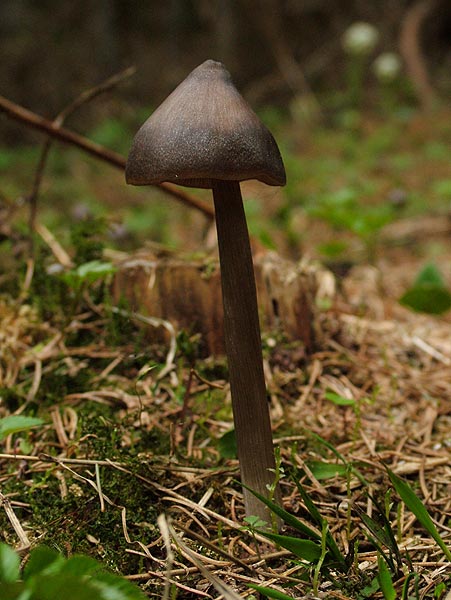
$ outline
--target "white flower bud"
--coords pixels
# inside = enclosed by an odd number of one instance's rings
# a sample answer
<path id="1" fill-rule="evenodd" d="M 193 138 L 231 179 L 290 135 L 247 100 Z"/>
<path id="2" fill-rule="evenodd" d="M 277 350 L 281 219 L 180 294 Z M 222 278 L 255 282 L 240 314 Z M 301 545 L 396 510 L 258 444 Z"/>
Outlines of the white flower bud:
<path id="1" fill-rule="evenodd" d="M 364 56 L 369 54 L 375 47 L 379 38 L 379 34 L 376 27 L 366 22 L 354 22 L 346 31 L 343 36 L 342 41 L 343 47 L 346 52 L 351 55 L 360 55 Z"/>
<path id="2" fill-rule="evenodd" d="M 398 55 L 392 52 L 385 52 L 377 57 L 373 64 L 373 69 L 376 76 L 381 82 L 387 82 L 392 81 L 397 78 L 401 70 L 401 61 Z"/>

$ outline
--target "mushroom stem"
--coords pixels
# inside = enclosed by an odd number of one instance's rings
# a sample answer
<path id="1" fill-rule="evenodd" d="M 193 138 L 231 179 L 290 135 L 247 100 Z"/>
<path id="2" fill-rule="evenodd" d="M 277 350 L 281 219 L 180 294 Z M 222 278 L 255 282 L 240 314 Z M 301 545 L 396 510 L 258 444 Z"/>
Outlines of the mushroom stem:
<path id="1" fill-rule="evenodd" d="M 239 183 L 235 181 L 213 181 L 213 191 L 218 239 L 224 312 L 224 327 L 236 438 L 242 483 L 265 496 L 269 497 L 268 486 L 274 482 L 275 462 L 270 419 L 264 375 L 256 289 L 249 237 Z M 257 516 L 271 524 L 270 511 L 254 495 L 243 488 L 246 516 Z M 280 491 L 276 490 L 275 499 L 279 501 Z"/>

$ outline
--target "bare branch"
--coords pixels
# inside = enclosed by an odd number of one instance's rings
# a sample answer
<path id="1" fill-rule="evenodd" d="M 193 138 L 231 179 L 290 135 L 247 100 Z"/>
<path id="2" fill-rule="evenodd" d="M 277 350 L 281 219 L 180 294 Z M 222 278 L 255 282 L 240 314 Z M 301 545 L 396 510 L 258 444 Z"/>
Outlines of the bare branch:
<path id="1" fill-rule="evenodd" d="M 68 129 L 56 126 L 50 121 L 1 96 L 0 97 L 0 111 L 6 113 L 16 120 L 45 133 L 63 142 L 77 147 L 89 154 L 121 170 L 125 169 L 126 160 L 123 156 L 80 135 Z M 162 183 L 157 186 L 165 192 L 189 207 L 197 209 L 210 219 L 214 218 L 214 209 L 202 201 L 195 198 L 182 190 L 178 186 L 168 183 Z"/>
<path id="2" fill-rule="evenodd" d="M 118 73 L 98 85 L 81 93 L 78 97 L 63 109 L 54 120 L 53 123 L 56 127 L 61 127 L 66 119 L 84 104 L 92 100 L 101 94 L 107 92 L 127 78 L 133 75 L 136 69 L 132 66 Z M 37 206 L 39 192 L 48 156 L 53 140 L 52 136 L 49 135 L 43 145 L 36 170 L 32 190 L 28 198 L 30 207 L 29 226 L 31 234 L 36 230 Z M 31 235 L 30 240 L 31 247 L 33 250 L 33 236 Z"/>

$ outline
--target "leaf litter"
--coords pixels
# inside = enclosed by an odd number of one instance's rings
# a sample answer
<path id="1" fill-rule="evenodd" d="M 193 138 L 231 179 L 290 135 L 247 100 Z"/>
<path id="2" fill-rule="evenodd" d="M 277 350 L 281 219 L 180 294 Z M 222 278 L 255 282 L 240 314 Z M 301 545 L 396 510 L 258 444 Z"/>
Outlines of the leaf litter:
<path id="1" fill-rule="evenodd" d="M 382 504 L 405 563 L 392 580 L 399 597 L 405 584 L 421 598 L 431 597 L 441 584 L 450 585 L 451 567 L 435 540 L 395 493 L 385 467 L 408 482 L 426 508 L 444 545 L 451 547 L 451 322 L 448 315 L 440 318 L 415 314 L 400 306 L 383 292 L 372 267 L 357 267 L 344 278 L 331 306 L 319 312 L 317 350 L 308 356 L 292 343 L 279 342 L 265 346 L 265 365 L 276 445 L 280 448 L 284 509 L 299 518 L 309 520 L 306 505 L 289 473 L 293 468 L 350 565 L 347 576 L 329 570 L 321 573 L 313 596 L 314 567 L 256 533 L 243 530 L 243 508 L 236 459 L 221 456 L 219 439 L 233 427 L 224 367 L 211 359 L 198 359 L 194 365 L 175 352 L 173 337 L 167 347 L 149 345 L 150 335 L 138 345 L 127 339 L 113 346 L 105 333 L 105 323 L 113 317 L 108 305 L 92 303 L 66 323 L 44 319 L 24 301 L 13 302 L 5 296 L 0 299 L 0 418 L 23 414 L 44 418 L 45 425 L 6 436 L 0 458 L 1 503 L 4 510 L 3 528 L 5 540 L 26 554 L 36 543 L 53 541 L 55 522 L 71 536 L 70 514 L 89 499 L 89 516 L 82 511 L 77 526 L 95 558 L 108 559 L 110 567 L 139 583 L 150 597 L 222 598 L 249 597 L 257 589 L 294 598 L 331 598 L 382 597 L 382 591 L 365 592 L 377 578 L 380 555 L 368 532 Z M 98 516 L 113 510 L 117 516 L 115 535 L 122 542 L 107 553 L 104 545 L 111 544 L 93 524 Z M 30 504 L 30 490 L 43 485 L 63 501 L 37 520 L 37 499 Z M 86 406 L 107 408 L 105 429 L 96 433 L 85 421 Z M 137 337 L 140 328 L 160 325 L 121 310 L 116 316 L 128 321 Z M 115 490 L 104 483 L 110 471 L 133 482 L 131 487 Z M 50 395 L 45 379 L 60 377 L 67 383 Z M 115 444 L 90 444 L 90 438 L 100 438 L 110 431 Z M 151 497 L 153 514 L 137 513 L 135 504 L 148 502 Z M 338 455 L 361 474 L 341 468 Z M 80 551 L 68 542 L 66 552 Z M 288 526 L 282 533 L 293 535 Z"/>

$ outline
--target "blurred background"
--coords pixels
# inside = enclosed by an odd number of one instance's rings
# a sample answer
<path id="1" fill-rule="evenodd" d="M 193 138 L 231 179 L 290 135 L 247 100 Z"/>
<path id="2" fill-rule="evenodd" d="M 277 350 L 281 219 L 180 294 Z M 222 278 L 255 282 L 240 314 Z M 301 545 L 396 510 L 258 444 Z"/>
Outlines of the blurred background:
<path id="1" fill-rule="evenodd" d="M 351 0 L 172 0 L 163 3 L 156 0 L 60 0 L 3 0 L 0 4 L 0 32 L 2 60 L 0 66 L 2 94 L 50 117 L 56 113 L 76 95 L 125 67 L 135 64 L 137 72 L 116 101 L 118 106 L 89 107 L 85 113 L 101 111 L 111 115 L 128 107 L 158 104 L 187 73 L 208 57 L 223 61 L 232 74 L 238 87 L 255 106 L 273 104 L 287 108 L 295 97 L 312 94 L 318 95 L 344 91 L 349 60 L 343 47 L 343 36 L 353 23 L 365 21 L 377 29 L 377 39 L 371 48 L 373 60 L 382 53 L 395 52 L 414 62 L 420 45 L 431 85 L 444 94 L 451 92 L 451 7 L 448 0 L 377 0 L 370 2 Z M 365 87 L 376 93 L 379 84 L 373 75 L 365 80 Z M 432 91 L 421 89 L 418 102 L 426 101 L 421 95 Z M 417 66 L 408 64 L 409 69 L 417 68 L 416 76 L 422 78 Z M 403 35 L 411 38 L 403 42 Z"/>
<path id="2" fill-rule="evenodd" d="M 325 532 L 321 540 L 336 558 L 334 532 L 346 568 L 341 576 L 321 547 L 321 559 L 307 565 L 302 552 L 285 557 L 262 545 L 265 572 L 258 572 L 277 590 L 296 595 L 295 583 L 311 585 L 322 597 L 393 598 L 403 585 L 402 597 L 451 599 L 450 571 L 434 544 L 450 545 L 451 334 L 451 0 L 0 0 L 0 440 L 5 448 L 0 463 L 2 536 L 24 556 L 30 544 L 47 543 L 24 576 L 33 588 L 13 582 L 16 560 L 0 546 L 0 588 L 16 593 L 60 585 L 54 576 L 93 566 L 81 555 L 69 570 L 52 552 L 87 552 L 115 572 L 131 575 L 153 597 L 177 597 L 178 571 L 183 587 L 177 598 L 213 597 L 200 560 L 189 558 L 188 545 L 208 555 L 206 566 L 229 582 L 239 556 L 258 570 L 253 519 L 248 519 L 243 543 L 225 521 L 203 519 L 203 506 L 235 519 L 241 510 L 235 489 L 227 367 L 223 355 L 222 312 L 211 190 L 176 188 L 210 208 L 203 212 L 158 188 L 126 186 L 123 168 L 135 132 L 164 99 L 198 65 L 207 59 L 222 60 L 243 96 L 275 136 L 287 170 L 287 185 L 280 189 L 249 180 L 242 188 L 260 292 L 265 370 L 277 444 L 281 446 L 275 478 L 284 477 L 285 508 Z M 29 126 L 36 114 L 103 147 L 96 156 Z M 187 550 L 178 545 L 173 559 L 155 524 L 161 511 L 168 511 L 182 527 Z M 381 470 L 380 458 L 414 487 L 388 480 Z M 232 564 L 216 553 L 214 544 L 237 555 Z M 113 590 L 98 583 L 99 598 Z M 64 465 L 66 455 L 83 478 Z M 249 586 L 242 574 L 233 589 Z M 363 523 L 371 534 L 360 535 L 359 515 Z M 201 534 L 211 539 L 204 551 Z M 160 487 L 152 485 L 155 471 Z"/>
<path id="3" fill-rule="evenodd" d="M 232 74 L 235 84 L 277 138 L 287 168 L 288 184 L 282 191 L 250 182 L 243 185 L 250 231 L 260 245 L 294 259 L 305 257 L 321 260 L 338 273 L 360 263 L 399 265 L 392 282 L 411 279 L 427 260 L 441 267 L 445 279 L 450 280 L 449 219 L 451 203 L 450 147 L 451 139 L 451 3 L 447 0 L 244 0 L 77 0 L 4 0 L 0 3 L 1 95 L 51 120 L 81 94 L 132 65 L 136 72 L 80 106 L 66 119 L 65 126 L 125 157 L 137 128 L 184 77 L 206 58 L 221 60 Z M 27 229 L 29 194 L 39 195 L 38 218 L 69 248 L 73 242 L 70 232 L 78 222 L 105 236 L 107 244 L 128 252 L 151 242 L 178 251 L 193 252 L 205 247 L 209 229 L 205 216 L 153 189 L 136 189 L 124 185 L 123 173 L 75 148 L 55 142 L 40 173 L 39 158 L 45 136 L 0 112 L 0 207 L 14 227 Z M 188 190 L 190 194 L 210 202 L 209 191 Z"/>

